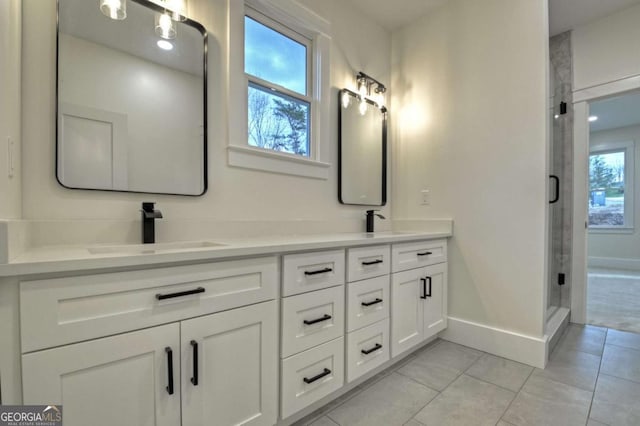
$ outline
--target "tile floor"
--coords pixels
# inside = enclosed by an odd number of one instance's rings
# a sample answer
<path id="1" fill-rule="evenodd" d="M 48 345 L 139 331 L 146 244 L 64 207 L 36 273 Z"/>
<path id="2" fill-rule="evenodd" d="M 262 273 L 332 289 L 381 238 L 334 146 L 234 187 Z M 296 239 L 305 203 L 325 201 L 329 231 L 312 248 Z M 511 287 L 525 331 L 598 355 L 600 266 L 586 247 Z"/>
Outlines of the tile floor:
<path id="1" fill-rule="evenodd" d="M 392 367 L 301 421 L 296 425 L 325 426 L 361 426 L 488 425 L 494 426 L 549 425 L 557 426 L 572 425 L 640 425 L 640 334 L 619 331 L 591 326 L 581 326 L 570 324 L 556 347 L 546 368 L 541 370 L 452 343 L 440 340 L 414 354 L 397 366 Z"/>
<path id="2" fill-rule="evenodd" d="M 587 311 L 587 322 L 593 325 L 612 328 L 640 333 L 640 295 L 640 272 L 619 270 L 590 268 L 588 272 Z"/>

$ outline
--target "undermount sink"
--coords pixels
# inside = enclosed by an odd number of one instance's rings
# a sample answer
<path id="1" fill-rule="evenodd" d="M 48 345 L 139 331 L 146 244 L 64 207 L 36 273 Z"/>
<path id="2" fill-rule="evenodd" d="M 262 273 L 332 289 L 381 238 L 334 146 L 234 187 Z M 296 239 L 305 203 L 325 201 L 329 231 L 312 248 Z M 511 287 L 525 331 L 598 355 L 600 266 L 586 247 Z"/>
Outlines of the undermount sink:
<path id="1" fill-rule="evenodd" d="M 195 241 L 193 242 L 185 242 L 163 243 L 129 245 L 107 246 L 100 246 L 87 248 L 90 254 L 153 254 L 167 252 L 172 252 L 193 249 L 207 248 L 224 246 L 225 244 L 216 243 L 207 241 Z"/>

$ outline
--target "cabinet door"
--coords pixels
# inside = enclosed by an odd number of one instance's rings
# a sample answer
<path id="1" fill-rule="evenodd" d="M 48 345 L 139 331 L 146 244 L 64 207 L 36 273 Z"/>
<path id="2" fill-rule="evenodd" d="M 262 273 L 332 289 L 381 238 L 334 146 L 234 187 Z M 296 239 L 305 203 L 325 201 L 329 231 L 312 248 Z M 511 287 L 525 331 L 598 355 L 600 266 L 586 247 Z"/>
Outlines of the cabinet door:
<path id="1" fill-rule="evenodd" d="M 422 284 L 420 279 L 425 276 L 424 272 L 425 268 L 416 269 L 392 274 L 391 315 L 391 344 L 392 358 L 420 343 L 423 339 L 424 332 L 423 299 L 420 298 L 422 290 Z"/>
<path id="2" fill-rule="evenodd" d="M 25 404 L 63 405 L 64 426 L 174 426 L 180 424 L 180 357 L 179 324 L 170 324 L 144 330 L 27 354 L 22 357 L 23 391 Z M 169 357 L 172 358 L 172 379 L 169 374 Z M 168 389 L 171 379 L 173 383 L 172 395 Z"/>
<path id="3" fill-rule="evenodd" d="M 182 426 L 274 425 L 277 420 L 277 370 L 278 366 L 277 329 L 277 303 L 272 301 L 181 322 L 183 387 L 182 402 Z"/>
<path id="4" fill-rule="evenodd" d="M 438 333 L 446 328 L 447 310 L 447 263 L 441 263 L 436 265 L 430 266 L 422 269 L 424 275 L 427 279 L 427 297 L 423 300 L 424 308 L 424 338 L 426 339 Z"/>

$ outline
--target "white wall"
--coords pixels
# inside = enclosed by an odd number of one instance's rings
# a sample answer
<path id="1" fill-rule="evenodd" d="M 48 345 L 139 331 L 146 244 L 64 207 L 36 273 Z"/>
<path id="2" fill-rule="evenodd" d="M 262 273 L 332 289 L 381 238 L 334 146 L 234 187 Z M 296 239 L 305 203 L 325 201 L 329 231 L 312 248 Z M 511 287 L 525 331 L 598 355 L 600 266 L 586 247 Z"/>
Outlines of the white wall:
<path id="1" fill-rule="evenodd" d="M 21 138 L 20 119 L 21 115 L 20 92 L 21 70 L 21 0 L 2 0 L 0 4 L 0 219 L 7 219 L 20 218 L 22 209 L 21 192 L 21 170 L 20 166 Z M 13 140 L 13 150 L 14 177 L 9 177 L 8 156 L 9 158 L 8 137 Z"/>
<path id="2" fill-rule="evenodd" d="M 607 258 L 612 266 L 625 266 L 640 268 L 640 210 L 638 206 L 640 198 L 640 173 L 637 172 L 637 168 L 640 164 L 640 125 L 620 128 L 590 133 L 590 145 L 597 145 L 620 142 L 634 142 L 636 146 L 634 150 L 635 177 L 634 188 L 634 200 L 635 204 L 634 213 L 634 228 L 632 233 L 589 233 L 588 240 L 589 259 L 598 258 L 600 266 Z M 618 259 L 623 259 L 622 264 Z"/>
<path id="3" fill-rule="evenodd" d="M 452 217 L 456 226 L 450 246 L 449 315 L 468 321 L 538 337 L 543 333 L 546 285 L 545 266 L 547 197 L 546 193 L 548 56 L 547 10 L 545 1 L 515 0 L 450 0 L 433 13 L 394 33 L 392 39 L 393 97 L 391 107 L 394 130 L 394 157 L 393 216 L 397 219 L 411 219 Z M 430 189 L 431 203 L 427 206 L 420 205 L 420 189 Z"/>
<path id="4" fill-rule="evenodd" d="M 323 223 L 342 224 L 342 230 L 360 231 L 364 226 L 364 208 L 343 206 L 337 202 L 337 90 L 347 85 L 352 87 L 354 75 L 360 69 L 385 81 L 390 77 L 390 34 L 340 0 L 303 2 L 332 23 L 331 82 L 332 86 L 331 146 L 332 164 L 329 180 L 316 180 L 227 167 L 227 95 L 227 72 L 226 62 L 228 0 L 194 0 L 189 2 L 194 18 L 203 23 L 209 32 L 209 191 L 202 197 L 197 198 L 67 190 L 57 184 L 54 177 L 55 131 L 54 121 L 55 91 L 55 0 L 24 0 L 23 102 L 27 112 L 23 129 L 24 149 L 24 218 L 39 220 L 85 220 L 97 223 L 96 219 L 117 220 L 138 220 L 140 201 L 157 201 L 165 217 L 158 225 L 159 241 L 168 233 L 180 233 L 179 229 L 167 230 L 171 220 L 242 221 L 260 220 L 313 221 L 320 231 Z M 390 226 L 387 221 L 380 224 L 381 229 Z M 389 206 L 382 209 L 388 216 Z"/>
<path id="5" fill-rule="evenodd" d="M 638 52 L 638 40 L 640 40 L 640 4 L 639 4 L 588 24 L 576 28 L 572 35 L 574 78 L 574 91 L 640 74 L 640 56 Z"/>

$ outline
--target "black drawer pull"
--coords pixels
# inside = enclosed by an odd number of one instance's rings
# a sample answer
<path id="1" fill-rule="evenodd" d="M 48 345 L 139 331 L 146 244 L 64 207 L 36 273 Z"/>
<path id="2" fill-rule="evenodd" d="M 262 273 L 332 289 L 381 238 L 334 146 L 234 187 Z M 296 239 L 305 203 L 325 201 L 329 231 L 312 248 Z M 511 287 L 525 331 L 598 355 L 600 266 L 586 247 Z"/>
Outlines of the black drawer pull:
<path id="1" fill-rule="evenodd" d="M 326 273 L 333 271 L 333 269 L 328 267 L 323 269 L 312 271 L 305 271 L 304 274 L 308 276 L 311 275 L 315 275 L 319 274 Z"/>
<path id="2" fill-rule="evenodd" d="M 425 278 L 428 282 L 428 294 L 425 290 L 425 296 L 428 297 L 432 297 L 432 277 L 429 276 Z"/>
<path id="3" fill-rule="evenodd" d="M 382 345 L 378 343 L 372 348 L 367 350 L 364 349 L 360 352 L 365 355 L 371 354 L 371 353 L 376 351 L 382 348 Z"/>
<path id="4" fill-rule="evenodd" d="M 375 264 L 379 264 L 383 263 L 383 260 L 381 259 L 376 259 L 378 260 L 370 261 L 364 261 L 363 260 L 362 265 L 367 266 L 373 265 Z"/>
<path id="5" fill-rule="evenodd" d="M 173 395 L 174 393 L 174 388 L 173 365 L 173 356 L 171 347 L 167 347 L 166 346 L 165 351 L 167 355 L 168 375 L 168 384 L 166 387 L 166 389 L 169 395 Z"/>
<path id="6" fill-rule="evenodd" d="M 420 279 L 422 283 L 423 291 L 423 295 L 419 297 L 422 299 L 427 299 L 427 297 L 431 297 L 432 295 L 432 278 L 428 276 L 429 277 L 421 278 Z M 428 292 L 427 289 L 427 281 L 428 283 Z"/>
<path id="7" fill-rule="evenodd" d="M 383 302 L 383 300 L 379 298 L 376 298 L 376 299 L 370 302 L 362 302 L 361 305 L 367 307 Z"/>
<path id="8" fill-rule="evenodd" d="M 331 315 L 325 314 L 323 317 L 312 320 L 304 320 L 304 324 L 306 325 L 310 325 L 325 321 L 331 319 L 332 317 Z"/>
<path id="9" fill-rule="evenodd" d="M 325 368 L 323 372 L 311 378 L 308 378 L 304 377 L 303 380 L 305 383 L 309 384 L 314 382 L 330 374 L 331 374 L 331 370 Z"/>
<path id="10" fill-rule="evenodd" d="M 417 256 L 425 256 L 432 255 L 433 253 L 429 251 L 426 252 L 418 253 L 417 252 Z"/>
<path id="11" fill-rule="evenodd" d="M 195 340 L 191 340 L 190 344 L 191 344 L 193 352 L 193 375 L 191 379 L 191 383 L 195 386 L 198 386 L 198 344 Z"/>
<path id="12" fill-rule="evenodd" d="M 159 300 L 163 300 L 173 298 L 181 297 L 195 294 L 204 293 L 206 290 L 202 287 L 198 287 L 198 288 L 191 290 L 184 291 L 178 292 L 173 293 L 161 294 L 160 293 L 156 294 L 156 299 Z"/>

